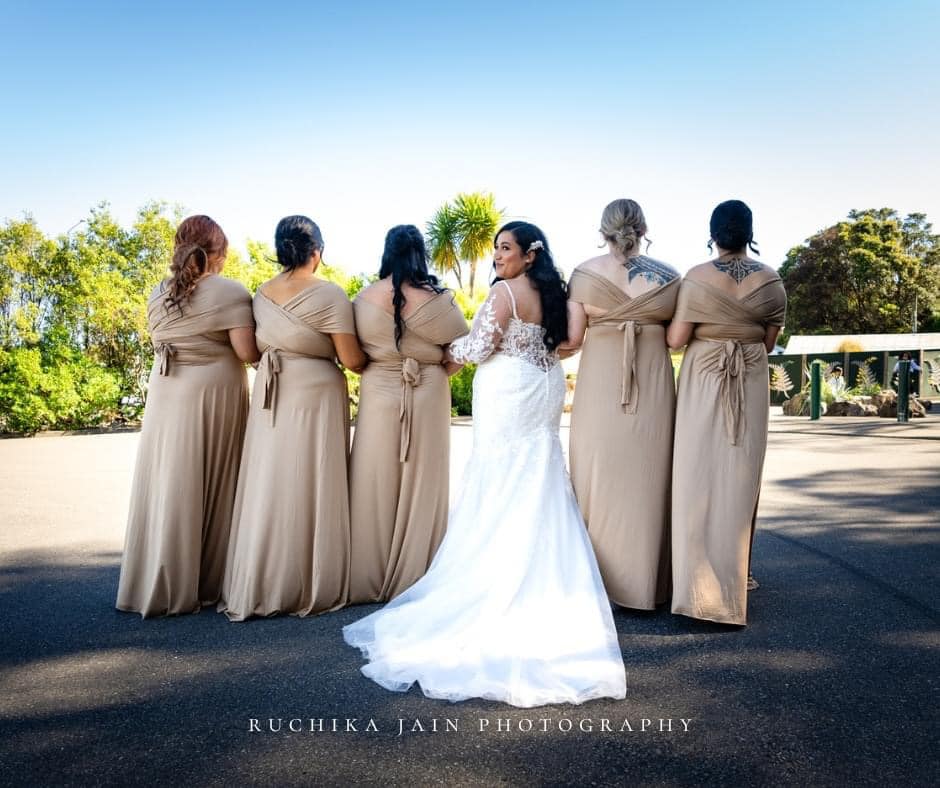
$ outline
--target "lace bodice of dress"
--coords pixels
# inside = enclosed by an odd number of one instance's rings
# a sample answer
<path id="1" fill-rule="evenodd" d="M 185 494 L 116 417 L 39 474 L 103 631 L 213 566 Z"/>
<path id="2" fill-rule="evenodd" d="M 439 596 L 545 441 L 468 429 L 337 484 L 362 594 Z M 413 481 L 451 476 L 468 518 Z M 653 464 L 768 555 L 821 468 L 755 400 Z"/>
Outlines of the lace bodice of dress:
<path id="1" fill-rule="evenodd" d="M 495 353 L 521 359 L 544 371 L 552 369 L 559 360 L 557 351 L 548 349 L 543 342 L 544 330 L 541 325 L 524 321 L 518 317 L 512 292 L 506 283 L 502 282 L 503 287 L 495 286 L 477 314 L 470 333 L 454 342 L 449 349 L 454 361 L 479 364 Z"/>
<path id="2" fill-rule="evenodd" d="M 509 322 L 506 330 L 503 335 L 498 352 L 524 360 L 544 371 L 548 371 L 558 363 L 559 359 L 557 351 L 549 350 L 544 343 L 544 328 L 540 325 L 523 321 L 516 317 L 512 317 Z"/>

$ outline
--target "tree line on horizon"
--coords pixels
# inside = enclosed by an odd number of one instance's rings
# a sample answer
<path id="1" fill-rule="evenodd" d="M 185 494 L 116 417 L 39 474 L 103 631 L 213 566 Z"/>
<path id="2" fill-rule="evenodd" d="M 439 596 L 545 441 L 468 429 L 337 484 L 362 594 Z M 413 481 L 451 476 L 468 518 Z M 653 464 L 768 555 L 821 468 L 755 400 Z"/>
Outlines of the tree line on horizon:
<path id="1" fill-rule="evenodd" d="M 29 434 L 42 429 L 73 429 L 139 419 L 146 397 L 146 385 L 153 354 L 147 333 L 146 302 L 151 290 L 167 273 L 181 211 L 159 201 L 144 204 L 129 227 L 120 226 L 104 202 L 92 209 L 76 230 L 50 239 L 30 216 L 0 224 L 0 432 Z M 922 213 L 901 218 L 891 209 L 852 211 L 846 220 L 824 230 L 791 249 L 780 269 L 790 300 L 786 330 L 790 333 L 897 333 L 910 331 L 916 308 L 920 331 L 940 330 L 940 240 Z M 494 235 L 503 216 L 490 193 L 462 193 L 440 207 L 426 224 L 430 260 L 442 275 L 456 279 L 455 295 L 466 317 L 470 318 L 487 293 L 476 282 L 477 263 L 489 256 Z M 223 274 L 244 283 L 250 292 L 279 271 L 270 244 L 248 239 L 245 255 L 230 247 Z M 347 273 L 341 266 L 323 263 L 318 273 L 341 286 L 351 298 L 375 276 Z M 456 412 L 469 413 L 473 370 L 468 369 L 451 380 Z M 358 377 L 348 374 L 353 405 L 358 401 Z"/>

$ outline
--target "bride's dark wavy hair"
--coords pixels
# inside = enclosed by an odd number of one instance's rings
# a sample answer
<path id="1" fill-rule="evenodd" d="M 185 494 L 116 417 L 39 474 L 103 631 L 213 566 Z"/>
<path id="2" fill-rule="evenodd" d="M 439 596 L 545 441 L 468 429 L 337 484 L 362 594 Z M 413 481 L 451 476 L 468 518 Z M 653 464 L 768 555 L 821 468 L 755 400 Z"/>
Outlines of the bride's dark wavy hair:
<path id="1" fill-rule="evenodd" d="M 560 272 L 555 266 L 546 236 L 538 227 L 531 223 L 520 221 L 513 221 L 506 224 L 498 230 L 494 239 L 494 248 L 500 233 L 510 232 L 525 254 L 533 242 L 540 241 L 543 248 L 536 249 L 534 263 L 524 273 L 538 289 L 542 308 L 542 319 L 541 324 L 544 329 L 544 343 L 549 350 L 553 350 L 568 339 L 567 286 Z"/>
<path id="2" fill-rule="evenodd" d="M 418 228 L 413 225 L 399 225 L 390 229 L 387 234 L 378 278 L 392 277 L 393 289 L 393 300 L 395 327 L 395 342 L 398 349 L 404 329 L 404 322 L 400 312 L 407 301 L 401 287 L 404 282 L 417 288 L 421 288 L 440 293 L 444 291 L 437 277 L 430 273 L 428 266 L 428 254 L 423 236 Z"/>

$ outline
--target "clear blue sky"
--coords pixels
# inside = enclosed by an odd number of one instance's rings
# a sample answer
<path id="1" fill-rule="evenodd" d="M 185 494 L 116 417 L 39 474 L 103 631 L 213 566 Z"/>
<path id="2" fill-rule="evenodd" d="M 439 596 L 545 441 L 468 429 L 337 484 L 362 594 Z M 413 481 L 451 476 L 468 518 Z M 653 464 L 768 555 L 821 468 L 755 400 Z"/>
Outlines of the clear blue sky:
<path id="1" fill-rule="evenodd" d="M 764 261 L 779 266 L 787 249 L 856 208 L 881 207 L 924 212 L 940 226 L 940 3 L 933 0 L 902 2 L 476 2 L 472 3 L 34 2 L 0 2 L 2 95 L 0 220 L 31 213 L 48 233 L 64 232 L 103 199 L 124 222 L 147 200 L 164 199 L 216 217 L 237 246 L 248 237 L 269 240 L 280 216 L 304 212 L 322 224 L 329 261 L 353 270 L 377 269 L 385 231 L 394 223 L 424 224 L 438 205 L 463 190 L 490 190 L 510 217 L 528 218 L 543 226 L 565 270 L 597 252 L 599 211 L 614 197 L 631 196 L 644 206 L 654 243 L 649 252 L 684 269 L 706 257 L 708 213 L 722 198 L 739 197 L 751 205 Z"/>

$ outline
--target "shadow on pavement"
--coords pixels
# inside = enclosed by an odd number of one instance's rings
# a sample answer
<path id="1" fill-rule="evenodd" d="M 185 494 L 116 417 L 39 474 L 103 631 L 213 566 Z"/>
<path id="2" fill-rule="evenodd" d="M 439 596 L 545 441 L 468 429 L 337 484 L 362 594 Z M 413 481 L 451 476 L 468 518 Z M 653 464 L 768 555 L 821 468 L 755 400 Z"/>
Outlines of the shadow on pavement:
<path id="1" fill-rule="evenodd" d="M 754 566 L 763 586 L 752 596 L 747 629 L 721 627 L 670 615 L 666 608 L 648 614 L 617 610 L 615 618 L 627 669 L 628 699 L 524 710 L 489 702 L 448 703 L 425 698 L 415 689 L 403 695 L 388 692 L 359 675 L 360 656 L 342 642 L 341 627 L 375 608 L 361 607 L 309 619 L 279 618 L 234 624 L 209 609 L 193 616 L 146 620 L 113 610 L 120 556 L 109 552 L 66 563 L 51 554 L 13 555 L 0 570 L 0 606 L 5 624 L 0 656 L 0 718 L 3 722 L 1 779 L 6 782 L 222 784 L 242 783 L 487 784 L 587 784 L 593 782 L 746 783 L 929 783 L 936 773 L 936 665 L 940 642 L 935 621 L 901 597 L 828 557 L 824 541 L 814 551 L 770 531 L 757 534 Z M 873 564 L 920 566 L 924 543 L 892 545 L 840 530 L 837 536 Z M 325 732 L 310 732 L 310 718 L 324 720 Z M 302 733 L 286 730 L 291 718 L 301 720 Z M 457 720 L 457 732 L 444 732 L 445 719 Z M 357 731 L 344 732 L 347 718 L 355 718 Z M 257 719 L 262 732 L 249 732 L 251 718 Z"/>

